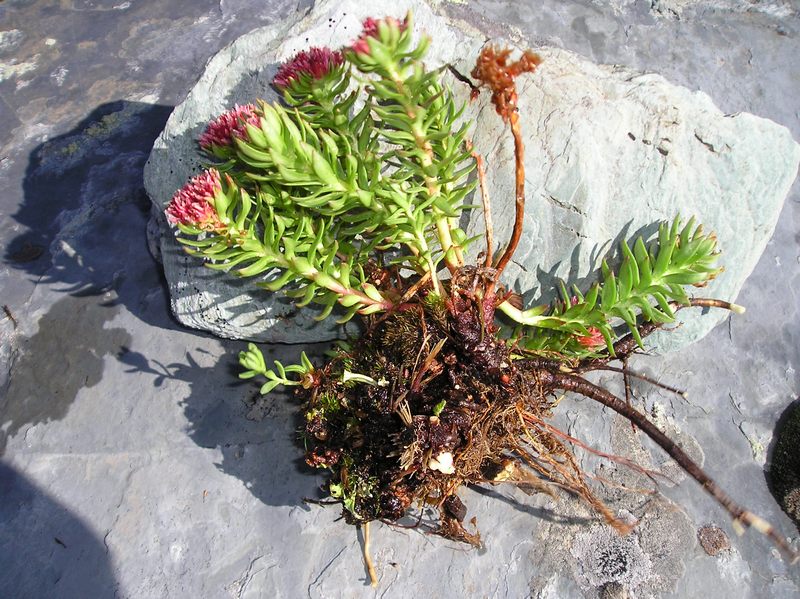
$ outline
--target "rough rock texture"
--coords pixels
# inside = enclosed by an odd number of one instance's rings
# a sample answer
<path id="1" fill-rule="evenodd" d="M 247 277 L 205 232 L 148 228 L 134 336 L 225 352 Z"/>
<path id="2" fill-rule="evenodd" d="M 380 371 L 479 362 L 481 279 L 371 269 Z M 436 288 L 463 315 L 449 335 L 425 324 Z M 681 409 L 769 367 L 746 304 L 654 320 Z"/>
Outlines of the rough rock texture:
<path id="1" fill-rule="evenodd" d="M 785 18 L 795 16 L 797 11 L 789 0 L 651 0 L 651 9 L 658 16 L 676 19 L 680 19 L 686 11 L 695 10 L 723 9 L 740 12 L 762 12 L 780 18 Z M 619 4 L 630 3 L 636 0 L 619 0 Z"/>
<path id="2" fill-rule="evenodd" d="M 615 66 L 599 66 L 569 51 L 542 47 L 543 65 L 520 85 L 520 107 L 526 142 L 527 203 L 524 237 L 505 278 L 531 302 L 550 301 L 557 278 L 581 284 L 595 279 L 601 258 L 615 255 L 618 240 L 639 233 L 653 235 L 653 222 L 694 215 L 718 233 L 726 271 L 701 294 L 734 300 L 767 244 L 800 161 L 800 148 L 785 128 L 747 113 L 724 115 L 707 95 L 671 84 L 662 77 Z M 230 105 L 275 96 L 268 86 L 276 64 L 307 45 L 342 46 L 358 33 L 360 19 L 370 14 L 401 14 L 413 6 L 417 31 L 426 31 L 435 39 L 428 61 L 430 66 L 452 63 L 467 74 L 486 37 L 475 30 L 433 14 L 425 4 L 406 2 L 363 5 L 339 2 L 318 5 L 312 14 L 298 24 L 266 28 L 249 33 L 216 56 L 184 103 L 174 111 L 147 164 L 145 182 L 158 213 L 197 167 L 196 137 L 207 122 Z M 337 332 L 330 323 L 316 325 L 310 310 L 296 311 L 286 299 L 253 289 L 248 282 L 204 269 L 197 260 L 183 254 L 162 222 L 164 265 L 171 292 L 173 311 L 181 323 L 227 337 L 287 342 L 330 339 Z M 469 107 L 464 118 L 477 120 L 472 141 L 486 159 L 496 241 L 508 240 L 513 222 L 513 143 L 484 93 L 480 99 Z M 718 311 L 708 314 L 683 312 L 679 331 L 653 339 L 652 345 L 665 352 L 699 339 L 728 315 Z M 477 235 L 483 228 L 482 214 L 474 212 L 467 231 Z M 466 100 L 468 88 L 450 77 L 455 94 Z"/>

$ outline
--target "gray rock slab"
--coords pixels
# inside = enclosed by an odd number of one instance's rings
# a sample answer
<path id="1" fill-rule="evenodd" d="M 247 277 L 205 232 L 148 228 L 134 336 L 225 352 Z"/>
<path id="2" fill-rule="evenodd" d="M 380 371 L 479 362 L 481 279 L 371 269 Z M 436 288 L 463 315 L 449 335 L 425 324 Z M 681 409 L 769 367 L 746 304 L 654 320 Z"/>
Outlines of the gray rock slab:
<path id="1" fill-rule="evenodd" d="M 600 259 L 608 256 L 613 264 L 619 240 L 641 234 L 651 238 L 657 221 L 694 217 L 718 234 L 725 272 L 699 294 L 733 301 L 757 262 L 771 236 L 800 161 L 800 149 L 786 128 L 748 113 L 724 114 L 707 95 L 672 84 L 660 76 L 613 65 L 598 65 L 570 51 L 545 47 L 537 49 L 545 60 L 535 74 L 520 81 L 520 110 L 525 136 L 527 201 L 523 239 L 504 279 L 531 303 L 550 302 L 559 279 L 587 287 L 597 277 Z M 371 14 L 403 14 L 412 7 L 418 32 L 426 31 L 435 40 L 428 58 L 430 68 L 450 63 L 467 74 L 487 36 L 463 23 L 442 18 L 423 3 L 407 2 L 364 5 L 337 2 L 319 3 L 303 21 L 257 30 L 242 37 L 211 60 L 197 85 L 173 114 L 155 145 L 145 171 L 145 183 L 159 217 L 164 266 L 171 293 L 173 313 L 184 324 L 226 337 L 285 342 L 321 341 L 342 334 L 330 323 L 317 324 L 310 310 L 296 310 L 286 298 L 255 289 L 252 284 L 225 273 L 210 272 L 195 258 L 184 255 L 160 214 L 170 197 L 199 168 L 196 140 L 206 123 L 232 104 L 276 97 L 268 86 L 277 64 L 308 45 L 339 47 L 354 39 L 361 19 Z M 476 124 L 471 136 L 476 148 L 486 159 L 496 241 L 509 239 L 513 222 L 513 142 L 484 93 L 464 114 Z M 650 345 L 661 351 L 675 350 L 697 340 L 728 316 L 720 311 L 704 314 L 683 311 L 676 331 L 654 337 Z M 483 215 L 473 212 L 466 227 L 470 235 L 482 234 Z M 450 76 L 449 84 L 460 101 L 466 101 L 468 89 Z M 480 241 L 471 249 L 474 260 Z"/>
<path id="2" fill-rule="evenodd" d="M 754 2 L 747 0 L 654 0 L 650 3 L 652 12 L 658 16 L 673 19 L 680 19 L 688 12 L 696 12 L 718 9 L 739 12 L 761 12 L 777 18 L 789 18 L 796 15 L 796 9 L 789 0 L 762 0 Z M 622 6 L 631 4 L 632 0 L 611 0 L 610 5 Z"/>

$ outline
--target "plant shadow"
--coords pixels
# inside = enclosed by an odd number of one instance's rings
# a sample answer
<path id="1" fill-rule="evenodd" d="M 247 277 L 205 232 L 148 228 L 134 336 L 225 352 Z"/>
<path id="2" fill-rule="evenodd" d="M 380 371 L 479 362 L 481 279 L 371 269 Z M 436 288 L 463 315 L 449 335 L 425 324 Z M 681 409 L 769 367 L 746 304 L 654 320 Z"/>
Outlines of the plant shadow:
<path id="1" fill-rule="evenodd" d="M 0 336 L 0 341 L 15 359 L 0 408 L 0 456 L 9 438 L 29 424 L 62 419 L 82 388 L 95 386 L 103 376 L 103 356 L 116 354 L 122 346 L 131 344 L 131 333 L 119 328 L 104 328 L 124 309 L 148 325 L 164 328 L 176 328 L 170 317 L 164 279 L 148 250 L 145 232 L 151 206 L 143 187 L 142 168 L 157 135 L 161 131 L 173 107 L 118 100 L 98 106 L 68 132 L 38 145 L 29 155 L 22 186 L 24 195 L 15 213 L 10 215 L 20 232 L 5 245 L 3 259 L 8 268 L 23 272 L 32 285 L 32 294 L 21 307 L 9 298 Z M 34 310 L 43 305 L 46 311 L 39 316 Z"/>
<path id="2" fill-rule="evenodd" d="M 601 265 L 604 259 L 614 271 L 622 261 L 620 246 L 626 240 L 631 248 L 637 238 L 641 236 L 646 245 L 656 237 L 658 230 L 658 223 L 647 224 L 631 232 L 633 221 L 628 221 L 613 239 L 601 244 L 595 244 L 587 249 L 587 244 L 580 241 L 574 245 L 569 257 L 554 264 L 547 270 L 540 265 L 536 267 L 536 279 L 539 287 L 525 290 L 520 288 L 518 282 L 516 291 L 522 294 L 526 306 L 530 306 L 549 303 L 560 299 L 560 287 L 563 282 L 568 292 L 572 294 L 573 286 L 577 286 L 582 293 L 586 294 L 594 283 L 602 281 Z M 588 259 L 583 260 L 582 256 L 588 251 Z M 588 272 L 584 264 L 588 264 Z"/>
<path id="3" fill-rule="evenodd" d="M 235 352 L 244 348 L 242 342 L 224 341 L 222 354 L 215 365 L 201 367 L 198 363 L 202 349 L 186 353 L 184 362 L 162 364 L 128 348 L 120 352 L 119 360 L 132 368 L 128 372 L 140 372 L 152 375 L 154 388 L 162 386 L 167 379 L 188 383 L 189 393 L 180 403 L 188 423 L 187 434 L 199 447 L 218 450 L 221 458 L 215 465 L 222 473 L 238 478 L 254 496 L 266 505 L 285 506 L 305 506 L 304 499 L 318 500 L 323 497 L 320 488 L 323 478 L 303 462 L 303 443 L 298 432 L 303 424 L 299 406 L 290 393 L 276 390 L 267 396 L 260 396 L 258 384 L 238 379 L 240 369 Z M 299 360 L 298 346 L 276 345 L 263 347 L 266 361 L 279 360 L 285 363 Z M 328 347 L 312 346 L 309 352 L 312 359 Z"/>
<path id="4" fill-rule="evenodd" d="M 596 522 L 597 518 L 583 517 L 566 513 L 560 513 L 554 509 L 522 502 L 511 496 L 489 487 L 483 486 L 471 485 L 470 488 L 477 493 L 494 501 L 499 501 L 508 505 L 520 512 L 532 516 L 538 520 L 570 526 L 584 526 Z"/>

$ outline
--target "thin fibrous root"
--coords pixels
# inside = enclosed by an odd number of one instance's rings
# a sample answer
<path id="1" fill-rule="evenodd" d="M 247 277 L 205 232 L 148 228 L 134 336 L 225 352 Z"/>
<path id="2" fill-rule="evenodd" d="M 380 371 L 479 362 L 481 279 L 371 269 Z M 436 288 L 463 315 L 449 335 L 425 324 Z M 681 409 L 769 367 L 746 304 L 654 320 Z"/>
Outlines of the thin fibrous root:
<path id="1" fill-rule="evenodd" d="M 630 377 L 638 379 L 665 390 L 673 393 L 687 400 L 688 395 L 686 391 L 681 390 L 677 388 L 660 382 L 646 375 L 626 369 L 606 365 L 595 369 L 621 373 Z"/>
<path id="2" fill-rule="evenodd" d="M 674 481 L 667 476 L 660 472 L 642 467 L 631 460 L 622 456 L 614 454 L 606 453 L 591 447 L 585 443 L 538 418 L 528 414 L 524 418 L 544 428 L 553 434 L 588 452 L 613 462 L 621 464 L 645 476 L 657 485 L 656 477 L 661 477 L 674 484 Z"/>
<path id="3" fill-rule="evenodd" d="M 615 516 L 607 506 L 593 494 L 585 482 L 582 471 L 577 464 L 574 455 L 570 452 L 555 438 L 550 438 L 565 450 L 558 453 L 566 460 L 562 463 L 546 453 L 538 452 L 538 459 L 542 459 L 562 477 L 564 485 L 574 493 L 583 498 L 597 513 L 603 517 L 607 524 L 613 527 L 622 535 L 626 535 L 635 527 L 636 523 L 626 522 Z M 516 454 L 535 470 L 540 471 L 536 466 L 537 457 L 530 455 L 522 446 L 516 446 L 515 450 Z M 524 415 L 518 410 L 518 414 L 523 426 L 523 431 L 532 447 L 538 446 L 535 439 L 526 425 Z M 551 473 L 542 472 L 549 479 L 555 481 Z"/>
<path id="4" fill-rule="evenodd" d="M 740 527 L 752 526 L 767 537 L 794 562 L 800 558 L 800 554 L 794 551 L 780 534 L 767 522 L 734 502 L 699 465 L 694 462 L 675 442 L 670 439 L 645 416 L 608 391 L 575 375 L 556 373 L 543 373 L 542 382 L 549 388 L 575 392 L 594 400 L 610 408 L 634 423 L 664 450 L 726 510 Z"/>

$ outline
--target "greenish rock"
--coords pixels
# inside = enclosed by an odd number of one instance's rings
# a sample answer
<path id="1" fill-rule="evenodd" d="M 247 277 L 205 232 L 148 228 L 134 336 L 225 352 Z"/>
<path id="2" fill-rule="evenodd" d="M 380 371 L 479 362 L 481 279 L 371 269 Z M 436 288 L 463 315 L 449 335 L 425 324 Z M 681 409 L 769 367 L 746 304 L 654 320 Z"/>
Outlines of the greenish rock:
<path id="1" fill-rule="evenodd" d="M 648 240 L 655 232 L 654 222 L 694 216 L 718 236 L 724 272 L 704 289 L 690 289 L 690 295 L 734 301 L 772 236 L 783 202 L 797 174 L 800 149 L 786 128 L 748 113 L 725 115 L 707 95 L 672 84 L 659 75 L 641 73 L 617 66 L 595 64 L 575 54 L 547 47 L 538 51 L 544 60 L 534 75 L 519 84 L 522 127 L 525 134 L 526 200 L 524 234 L 505 276 L 532 303 L 552 300 L 558 278 L 585 288 L 597 278 L 602 257 L 619 257 L 618 242 L 641 234 Z M 495 238 L 502 244 L 510 237 L 513 220 L 513 143 L 509 135 L 494 128 L 489 99 L 483 96 L 470 110 L 483 118 L 475 136 L 475 146 L 488 162 Z M 649 346 L 661 352 L 679 349 L 703 337 L 729 314 L 723 311 L 684 310 L 678 314 L 678 328 L 652 337 Z M 474 217 L 467 232 L 474 236 L 484 230 L 481 216 Z"/>
<path id="2" fill-rule="evenodd" d="M 718 235 L 725 272 L 697 295 L 733 301 L 762 253 L 775 228 L 782 204 L 796 175 L 800 150 L 785 127 L 747 113 L 726 115 L 716 107 L 709 96 L 672 84 L 659 75 L 641 73 L 616 65 L 599 65 L 574 53 L 553 47 L 536 48 L 544 60 L 536 74 L 519 79 L 519 104 L 524 135 L 527 186 L 524 234 L 503 279 L 531 304 L 551 301 L 559 278 L 585 288 L 596 279 L 602 257 L 615 258 L 620 238 L 654 234 L 658 221 L 695 216 Z M 426 62 L 430 68 L 452 63 L 461 73 L 469 73 L 486 36 L 472 27 L 437 13 L 428 3 L 404 0 L 366 5 L 352 1 L 317 3 L 304 19 L 251 31 L 214 57 L 185 101 L 175 110 L 154 147 L 145 172 L 146 187 L 159 215 L 175 191 L 200 167 L 195 141 L 207 122 L 234 104 L 276 98 L 269 86 L 278 64 L 309 45 L 339 47 L 355 39 L 364 16 L 388 14 L 400 17 L 413 7 L 416 32 L 427 32 L 435 41 Z M 210 271 L 181 251 L 172 234 L 160 217 L 162 255 L 174 314 L 181 323 L 222 336 L 272 342 L 305 342 L 329 340 L 343 333 L 330 321 L 316 324 L 314 310 L 296 310 L 289 300 L 254 289 L 252 282 Z M 486 160 L 497 251 L 510 238 L 514 217 L 514 163 L 512 139 L 484 93 L 467 107 L 464 117 L 477 123 L 471 135 L 476 149 Z M 683 310 L 675 331 L 654 336 L 650 345 L 660 351 L 675 350 L 699 339 L 729 315 L 722 311 Z M 470 236 L 483 234 L 483 215 L 475 210 L 464 223 Z M 444 75 L 459 100 L 468 102 L 470 89 L 449 74 Z M 479 240 L 470 248 L 472 260 L 483 249 Z"/>

